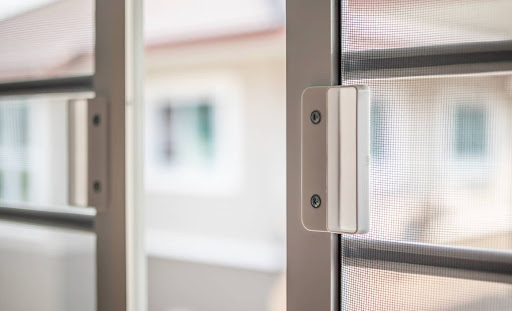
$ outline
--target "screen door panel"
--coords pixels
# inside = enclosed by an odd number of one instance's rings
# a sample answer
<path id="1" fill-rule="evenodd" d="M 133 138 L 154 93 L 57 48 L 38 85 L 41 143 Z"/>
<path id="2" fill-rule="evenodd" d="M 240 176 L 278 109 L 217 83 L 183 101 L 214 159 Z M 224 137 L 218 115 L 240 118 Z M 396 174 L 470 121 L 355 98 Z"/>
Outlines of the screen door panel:
<path id="1" fill-rule="evenodd" d="M 383 2 L 344 0 L 341 7 L 342 33 L 341 77 L 343 85 L 360 84 L 369 86 L 372 92 L 370 186 L 371 225 L 369 234 L 355 237 L 343 236 L 341 240 L 341 310 L 510 310 L 512 306 L 512 196 L 509 191 L 512 187 L 512 81 L 510 44 L 512 25 L 506 12 L 510 12 L 510 1 L 389 1 Z"/>
<path id="2" fill-rule="evenodd" d="M 343 310 L 408 310 L 429 311 L 433 310 L 454 311 L 512 310 L 512 290 L 510 284 L 494 283 L 490 282 L 425 275 L 421 275 L 378 269 L 372 269 L 349 266 L 344 266 L 342 273 L 350 278 L 351 285 L 344 286 L 342 294 L 343 304 Z"/>

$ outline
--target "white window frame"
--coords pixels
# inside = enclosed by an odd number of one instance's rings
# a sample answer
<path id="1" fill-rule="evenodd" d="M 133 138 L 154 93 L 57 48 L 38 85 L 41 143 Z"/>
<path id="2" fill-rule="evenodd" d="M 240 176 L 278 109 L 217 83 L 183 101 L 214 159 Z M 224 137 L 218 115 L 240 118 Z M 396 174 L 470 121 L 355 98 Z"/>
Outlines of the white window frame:
<path id="1" fill-rule="evenodd" d="M 144 221 L 142 205 L 142 189 L 143 155 L 138 146 L 142 146 L 143 114 L 142 104 L 143 70 L 142 62 L 144 50 L 143 43 L 143 0 L 96 0 L 95 13 L 95 32 L 96 36 L 95 55 L 95 70 L 93 84 L 96 98 L 105 100 L 108 106 L 108 146 L 106 167 L 108 171 L 108 202 L 104 208 L 98 206 L 95 220 L 96 246 L 97 311 L 120 310 L 146 310 L 147 302 L 146 257 L 144 243 Z M 95 181 L 89 180 L 89 186 Z"/>

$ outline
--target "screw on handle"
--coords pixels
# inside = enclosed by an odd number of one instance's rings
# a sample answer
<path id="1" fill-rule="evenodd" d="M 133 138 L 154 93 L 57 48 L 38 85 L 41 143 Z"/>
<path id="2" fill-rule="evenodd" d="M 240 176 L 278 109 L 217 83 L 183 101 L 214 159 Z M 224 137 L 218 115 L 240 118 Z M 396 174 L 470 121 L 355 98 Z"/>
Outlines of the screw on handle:
<path id="1" fill-rule="evenodd" d="M 316 110 L 311 113 L 310 118 L 313 124 L 317 124 L 320 123 L 321 119 L 321 115 L 319 111 L 317 110 Z"/>
<path id="2" fill-rule="evenodd" d="M 317 208 L 320 207 L 321 203 L 321 199 L 319 195 L 316 194 L 312 196 L 310 200 L 311 205 L 313 208 Z"/>
<path id="3" fill-rule="evenodd" d="M 94 126 L 98 126 L 100 124 L 101 120 L 101 118 L 99 114 L 95 114 L 93 117 L 92 121 L 93 121 Z"/>
<path id="4" fill-rule="evenodd" d="M 101 183 L 98 181 L 94 181 L 93 184 L 93 188 L 94 192 L 98 193 L 99 192 L 101 191 Z"/>

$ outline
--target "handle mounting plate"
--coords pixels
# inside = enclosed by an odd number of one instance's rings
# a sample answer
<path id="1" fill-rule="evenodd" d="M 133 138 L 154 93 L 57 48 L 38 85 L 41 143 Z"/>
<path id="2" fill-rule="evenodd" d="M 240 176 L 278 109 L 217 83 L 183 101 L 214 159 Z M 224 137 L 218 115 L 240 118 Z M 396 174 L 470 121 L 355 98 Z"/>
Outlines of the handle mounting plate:
<path id="1" fill-rule="evenodd" d="M 302 223 L 306 229 L 313 231 L 355 234 L 366 233 L 369 229 L 369 188 L 370 94 L 369 89 L 364 86 L 333 86 L 329 87 L 310 87 L 303 92 L 302 99 L 301 132 L 301 195 Z"/>

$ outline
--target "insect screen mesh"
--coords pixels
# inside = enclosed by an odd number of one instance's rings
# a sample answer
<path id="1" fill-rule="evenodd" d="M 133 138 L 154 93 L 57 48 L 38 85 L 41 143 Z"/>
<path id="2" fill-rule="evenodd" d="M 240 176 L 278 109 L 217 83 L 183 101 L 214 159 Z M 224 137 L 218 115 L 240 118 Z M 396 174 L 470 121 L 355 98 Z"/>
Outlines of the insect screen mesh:
<path id="1" fill-rule="evenodd" d="M 512 87 L 511 54 L 508 47 L 512 34 L 512 23 L 509 18 L 512 2 L 500 0 L 476 1 L 460 0 L 394 1 L 344 0 L 341 7 L 342 35 L 341 76 L 343 85 L 360 84 L 369 86 L 372 91 L 370 189 L 371 226 L 368 235 L 341 238 L 341 294 L 342 310 L 512 310 L 512 287 L 510 278 L 490 279 L 480 275 L 478 263 L 468 265 L 470 271 L 464 271 L 463 259 L 457 268 L 457 250 L 480 250 L 500 255 L 512 253 Z M 423 246 L 455 246 L 453 254 L 455 261 L 447 257 L 434 257 L 432 265 L 419 262 L 423 255 L 414 254 L 413 249 Z M 511 275 L 510 266 L 496 266 L 493 275 Z M 359 249 L 373 249 L 363 257 Z M 385 242 L 381 248 L 374 248 L 375 242 Z"/>
<path id="2" fill-rule="evenodd" d="M 94 0 L 53 0 L 9 1 L 1 0 L 0 8 L 0 82 L 7 82 L 38 79 L 59 78 L 92 74 L 94 70 L 94 47 L 95 43 L 94 32 Z"/>

